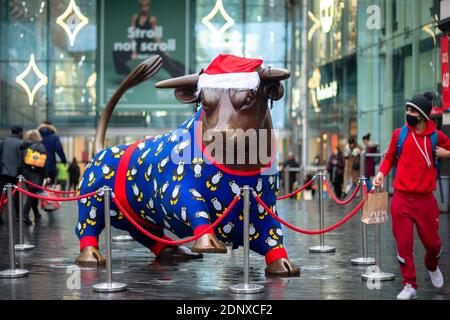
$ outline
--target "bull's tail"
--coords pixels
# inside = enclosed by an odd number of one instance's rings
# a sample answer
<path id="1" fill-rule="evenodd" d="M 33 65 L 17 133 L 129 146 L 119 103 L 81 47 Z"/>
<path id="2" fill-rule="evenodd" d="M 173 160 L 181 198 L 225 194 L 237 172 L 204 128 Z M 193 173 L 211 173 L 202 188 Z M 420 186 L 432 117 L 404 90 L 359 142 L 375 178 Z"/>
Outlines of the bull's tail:
<path id="1" fill-rule="evenodd" d="M 162 65 L 162 59 L 159 55 L 155 55 L 139 64 L 122 82 L 109 101 L 103 112 L 96 128 L 93 150 L 93 156 L 104 149 L 104 142 L 107 128 L 112 114 L 117 104 L 121 98 L 127 91 L 129 89 L 151 78 L 158 72 Z"/>

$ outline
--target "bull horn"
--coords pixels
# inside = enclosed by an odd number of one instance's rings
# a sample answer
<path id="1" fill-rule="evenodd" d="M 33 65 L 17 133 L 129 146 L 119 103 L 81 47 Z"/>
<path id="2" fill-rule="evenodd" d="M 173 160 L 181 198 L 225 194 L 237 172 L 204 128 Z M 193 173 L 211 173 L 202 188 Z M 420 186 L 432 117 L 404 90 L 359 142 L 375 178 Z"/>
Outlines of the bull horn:
<path id="1" fill-rule="evenodd" d="M 94 139 L 93 156 L 104 148 L 104 144 L 106 132 L 110 118 L 115 108 L 121 97 L 125 94 L 127 90 L 151 78 L 158 72 L 162 65 L 162 59 L 158 54 L 144 61 L 133 70 L 122 82 L 108 102 L 103 112 L 96 128 L 95 138 Z"/>
<path id="2" fill-rule="evenodd" d="M 275 82 L 287 79 L 291 76 L 289 71 L 285 69 L 268 67 L 269 68 L 264 68 L 258 71 L 261 81 L 266 82 Z"/>
<path id="3" fill-rule="evenodd" d="M 157 83 L 155 85 L 156 88 L 186 88 L 197 87 L 197 84 L 199 79 L 199 75 L 197 74 L 190 74 L 192 75 L 188 75 L 170 79 L 164 80 Z"/>

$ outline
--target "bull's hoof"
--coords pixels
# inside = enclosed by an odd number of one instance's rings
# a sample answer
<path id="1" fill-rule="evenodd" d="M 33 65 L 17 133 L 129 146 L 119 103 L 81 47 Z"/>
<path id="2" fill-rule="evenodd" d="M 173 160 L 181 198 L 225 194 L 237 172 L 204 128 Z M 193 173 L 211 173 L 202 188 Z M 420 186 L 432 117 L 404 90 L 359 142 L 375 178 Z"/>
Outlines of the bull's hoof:
<path id="1" fill-rule="evenodd" d="M 265 273 L 270 276 L 280 276 L 291 277 L 300 276 L 300 271 L 299 267 L 294 264 L 288 259 L 285 258 L 281 258 L 276 260 L 269 264 L 265 270 Z"/>
<path id="2" fill-rule="evenodd" d="M 75 263 L 78 265 L 83 266 L 88 266 L 90 267 L 95 266 L 104 265 L 106 264 L 106 260 L 104 256 L 102 255 L 98 249 L 92 246 L 89 246 L 82 249 L 80 255 L 75 259 Z"/>
<path id="3" fill-rule="evenodd" d="M 199 238 L 195 241 L 193 246 L 192 249 L 193 252 L 202 253 L 227 253 L 227 249 L 225 245 L 214 236 L 216 235 L 210 234 L 208 233 Z"/>
<path id="4" fill-rule="evenodd" d="M 157 258 L 161 261 L 184 261 L 192 259 L 198 259 L 203 258 L 203 254 L 193 252 L 188 248 L 184 246 L 167 246 L 163 249 L 162 249 Z"/>

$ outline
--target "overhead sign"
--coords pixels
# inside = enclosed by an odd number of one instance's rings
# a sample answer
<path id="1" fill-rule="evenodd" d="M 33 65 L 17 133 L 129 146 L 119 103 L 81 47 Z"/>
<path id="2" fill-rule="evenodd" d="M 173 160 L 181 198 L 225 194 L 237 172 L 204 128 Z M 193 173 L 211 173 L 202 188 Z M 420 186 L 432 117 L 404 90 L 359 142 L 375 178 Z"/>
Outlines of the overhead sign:
<path id="1" fill-rule="evenodd" d="M 320 101 L 332 98 L 337 96 L 338 92 L 338 82 L 336 81 L 332 81 L 332 82 L 325 84 L 321 84 L 316 90 L 316 92 L 317 100 Z"/>
<path id="2" fill-rule="evenodd" d="M 129 90 L 122 98 L 117 108 L 121 110 L 139 110 L 173 108 L 173 106 L 180 106 L 179 102 L 174 98 L 172 90 L 158 90 L 153 86 L 157 82 L 169 78 L 183 76 L 189 72 L 188 62 L 189 58 L 187 39 L 189 39 L 189 1 L 171 1 L 170 7 L 165 0 L 135 0 L 131 1 L 115 0 L 101 0 L 101 16 L 100 41 L 101 45 L 100 60 L 100 100 L 99 107 L 103 109 L 121 82 L 135 67 L 148 58 L 155 55 L 161 55 L 163 62 L 162 68 L 154 77 L 145 83 Z"/>
<path id="3" fill-rule="evenodd" d="M 328 33 L 331 29 L 333 24 L 334 18 L 335 5 L 334 0 L 321 0 L 320 3 L 320 20 L 322 28 L 323 33 Z"/>

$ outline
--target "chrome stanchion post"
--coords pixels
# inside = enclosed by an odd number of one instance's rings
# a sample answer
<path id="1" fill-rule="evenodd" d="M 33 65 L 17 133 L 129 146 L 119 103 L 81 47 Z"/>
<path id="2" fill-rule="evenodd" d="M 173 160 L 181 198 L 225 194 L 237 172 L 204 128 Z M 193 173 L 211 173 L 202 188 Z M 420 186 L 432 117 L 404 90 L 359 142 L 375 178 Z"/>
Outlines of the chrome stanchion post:
<path id="1" fill-rule="evenodd" d="M 284 173 L 285 189 L 285 194 L 289 194 L 290 192 L 290 174 L 289 167 L 287 167 L 284 169 Z"/>
<path id="2" fill-rule="evenodd" d="M 99 292 L 114 292 L 123 291 L 127 289 L 127 285 L 123 283 L 112 282 L 112 263 L 111 258 L 112 254 L 111 245 L 111 229 L 110 206 L 110 200 L 111 190 L 108 186 L 103 187 L 104 195 L 104 208 L 105 230 L 105 239 L 106 261 L 106 273 L 107 279 L 106 283 L 102 283 L 96 284 L 92 286 L 94 291 Z"/>
<path id="3" fill-rule="evenodd" d="M 8 204 L 7 202 L 8 217 L 9 239 L 10 268 L 10 269 L 0 272 L 0 278 L 15 278 L 24 277 L 28 275 L 29 271 L 24 269 L 15 269 L 15 257 L 14 244 L 13 223 L 14 219 L 13 214 L 13 205 L 12 190 L 14 186 L 11 183 L 6 185 L 7 198 Z"/>
<path id="4" fill-rule="evenodd" d="M 246 294 L 251 293 L 258 293 L 264 291 L 264 286 L 259 284 L 253 284 L 249 282 L 249 225 L 250 201 L 250 187 L 246 185 L 243 188 L 243 202 L 244 200 L 243 209 L 244 220 L 243 225 L 243 231 L 244 271 L 244 279 L 243 284 L 239 284 L 230 286 L 229 290 L 234 293 L 242 293 Z"/>
<path id="5" fill-rule="evenodd" d="M 362 246 L 363 256 L 358 258 L 351 259 L 351 264 L 356 265 L 374 265 L 375 263 L 375 259 L 371 257 L 368 257 L 367 233 L 367 225 L 363 222 L 361 221 Z M 358 180 L 359 180 L 361 200 L 361 202 L 364 198 L 364 186 L 366 182 L 366 178 L 365 175 L 361 175 Z M 363 207 L 362 209 L 361 207 L 361 217 L 362 215 Z"/>
<path id="6" fill-rule="evenodd" d="M 24 231 L 23 233 L 24 226 L 23 219 L 24 221 L 23 210 L 23 195 L 20 191 L 18 195 L 19 199 L 19 244 L 16 244 L 14 248 L 18 251 L 26 251 L 34 249 L 34 245 L 26 244 L 24 240 Z M 21 186 L 24 186 L 24 177 L 25 176 L 21 175 L 19 177 L 19 181 Z"/>
<path id="7" fill-rule="evenodd" d="M 375 267 L 371 270 L 369 270 L 365 273 L 361 275 L 363 280 L 371 281 L 375 280 L 376 281 L 390 281 L 395 279 L 395 275 L 391 273 L 381 271 L 381 224 L 376 224 L 375 245 L 375 258 L 376 256 Z"/>
<path id="8" fill-rule="evenodd" d="M 324 230 L 324 220 L 323 197 L 323 181 L 325 176 L 323 172 L 321 171 L 320 171 L 316 174 L 317 184 L 319 188 L 318 193 L 319 218 L 320 230 Z M 336 251 L 336 247 L 330 246 L 325 245 L 325 236 L 323 232 L 321 235 L 320 233 L 320 245 L 318 246 L 314 246 L 309 248 L 309 252 L 314 253 L 331 253 Z"/>

